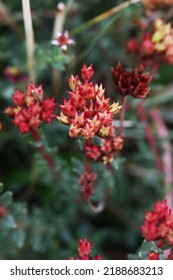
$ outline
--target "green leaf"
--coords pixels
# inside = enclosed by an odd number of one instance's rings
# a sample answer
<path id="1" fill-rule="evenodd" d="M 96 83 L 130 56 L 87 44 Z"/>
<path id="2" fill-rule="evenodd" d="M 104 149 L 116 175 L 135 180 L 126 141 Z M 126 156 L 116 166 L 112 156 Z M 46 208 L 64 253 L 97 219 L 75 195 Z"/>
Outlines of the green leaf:
<path id="1" fill-rule="evenodd" d="M 156 245 L 154 241 L 149 242 L 145 240 L 144 240 L 139 250 L 138 254 L 139 258 L 143 260 L 148 259 L 148 255 L 150 251 L 156 252 L 160 252 L 161 251 Z"/>
<path id="2" fill-rule="evenodd" d="M 100 137 L 98 136 L 94 136 L 90 141 L 92 144 L 99 147 L 103 145 L 103 143 Z"/>
<path id="3" fill-rule="evenodd" d="M 49 43 L 48 45 L 42 46 L 37 46 L 37 50 L 36 54 L 37 60 L 38 69 L 43 70 L 44 70 L 50 66 L 52 66 L 55 70 L 59 71 L 63 71 L 65 70 L 65 66 L 70 63 L 71 59 L 71 56 L 67 54 L 63 54 L 60 48 L 56 47 L 51 47 L 51 49 Z"/>
<path id="4" fill-rule="evenodd" d="M 78 137 L 77 142 L 81 151 L 83 151 L 84 150 L 84 146 L 85 140 L 83 137 Z"/>

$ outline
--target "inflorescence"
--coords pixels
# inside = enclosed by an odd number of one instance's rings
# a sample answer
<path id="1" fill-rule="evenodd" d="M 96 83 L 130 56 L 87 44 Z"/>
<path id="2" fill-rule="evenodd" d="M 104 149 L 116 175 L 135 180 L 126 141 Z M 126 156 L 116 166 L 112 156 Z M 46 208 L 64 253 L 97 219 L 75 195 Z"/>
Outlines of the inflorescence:
<path id="1" fill-rule="evenodd" d="M 78 243 L 78 253 L 76 257 L 69 258 L 69 260 L 102 260 L 102 256 L 100 255 L 95 255 L 93 258 L 91 254 L 92 253 L 91 248 L 92 250 L 92 246 L 91 242 L 89 242 L 87 238 L 84 238 L 84 240 L 80 239 Z"/>
<path id="2" fill-rule="evenodd" d="M 119 63 L 116 68 L 112 68 L 112 74 L 113 80 L 115 83 L 117 87 L 117 89 L 120 94 L 120 95 L 125 96 L 130 95 L 135 98 L 145 98 L 149 92 L 150 90 L 149 84 L 152 79 L 152 78 L 149 72 L 144 72 L 144 68 L 142 65 L 138 68 L 135 68 L 135 69 L 131 71 L 127 69 L 126 68 L 124 72 L 120 63 Z"/>
<path id="3" fill-rule="evenodd" d="M 69 136 L 73 138 L 80 136 L 84 137 L 86 139 L 92 139 L 96 135 L 102 137 L 106 137 L 111 135 L 112 123 L 113 115 L 119 112 L 122 107 L 117 105 L 119 104 L 114 102 L 113 104 L 109 105 L 110 98 L 105 98 L 103 86 L 96 84 L 90 79 L 94 76 L 94 72 L 91 64 L 88 68 L 85 64 L 84 64 L 81 70 L 81 75 L 82 81 L 76 76 L 71 75 L 69 78 L 69 85 L 72 90 L 67 93 L 71 96 L 69 100 L 64 99 L 64 105 L 60 105 L 61 111 L 60 115 L 61 116 L 57 117 L 60 122 L 66 125 L 70 125 Z"/>
<path id="4" fill-rule="evenodd" d="M 158 68 L 159 67 L 161 63 L 165 62 L 172 65 L 173 63 L 173 29 L 171 25 L 171 23 L 167 23 L 162 19 L 156 19 L 153 24 L 150 30 L 150 28 L 149 28 L 145 31 L 142 37 L 141 36 L 137 39 L 133 37 L 127 41 L 126 45 L 128 52 L 136 56 L 140 62 L 147 66 L 152 66 L 153 68 L 153 65 Z"/>
<path id="5" fill-rule="evenodd" d="M 163 248 L 166 246 L 173 246 L 173 214 L 166 204 L 166 200 L 162 200 L 164 201 L 158 201 L 154 206 L 154 210 L 152 211 L 146 211 L 145 217 L 144 220 L 144 224 L 141 228 L 144 237 L 148 242 L 151 241 L 156 241 L 158 247 Z"/>
<path id="6" fill-rule="evenodd" d="M 13 123 L 18 127 L 21 133 L 21 134 L 25 134 L 33 130 L 35 130 L 39 128 L 43 122 L 50 123 L 55 116 L 54 111 L 56 104 L 54 101 L 54 98 L 49 98 L 49 97 L 43 100 L 43 94 L 42 85 L 41 85 L 37 87 L 32 83 L 28 84 L 30 85 L 26 85 L 26 93 L 22 92 L 17 89 L 16 90 L 14 94 L 12 96 L 15 107 L 8 106 L 5 110 L 5 113 L 13 119 Z"/>

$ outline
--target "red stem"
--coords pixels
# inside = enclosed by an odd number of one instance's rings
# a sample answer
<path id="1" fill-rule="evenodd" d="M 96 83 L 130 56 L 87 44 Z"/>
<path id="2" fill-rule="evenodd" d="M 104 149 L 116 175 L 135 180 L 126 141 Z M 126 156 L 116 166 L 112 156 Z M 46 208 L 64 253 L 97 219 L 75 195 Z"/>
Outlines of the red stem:
<path id="1" fill-rule="evenodd" d="M 85 171 L 89 173 L 91 172 L 90 158 L 86 155 L 86 152 L 85 155 Z M 86 146 L 88 142 L 89 142 L 91 141 L 87 140 L 86 139 L 85 144 Z"/>
<path id="2" fill-rule="evenodd" d="M 42 156 L 42 157 L 47 163 L 49 167 L 52 171 L 54 171 L 56 166 L 55 167 L 55 163 L 51 156 L 47 153 L 44 146 L 42 145 L 44 144 L 41 144 L 38 148 L 38 150 Z M 39 134 L 37 130 L 32 130 L 32 136 L 35 142 L 39 142 L 42 143 L 41 141 L 40 135 Z"/>
<path id="3" fill-rule="evenodd" d="M 152 119 L 155 124 L 158 134 L 158 135 L 162 141 L 162 148 L 163 152 L 162 157 L 163 167 L 163 171 L 165 176 L 164 181 L 165 179 L 165 184 L 168 188 L 168 190 L 172 187 L 173 181 L 173 163 L 172 158 L 171 143 L 170 143 L 168 138 L 169 136 L 168 130 L 160 113 L 158 109 L 157 108 L 153 108 L 150 113 L 150 115 Z"/>
<path id="4" fill-rule="evenodd" d="M 157 147 L 154 136 L 153 136 L 151 128 L 148 122 L 148 118 L 143 105 L 141 101 L 137 106 L 137 110 L 139 117 L 141 120 L 145 125 L 145 134 L 150 147 L 153 154 L 155 158 L 156 166 L 156 167 L 159 172 L 162 171 L 162 165 L 158 152 Z"/>
<path id="5" fill-rule="evenodd" d="M 119 132 L 120 136 L 124 137 L 123 136 L 124 124 L 125 108 L 126 100 L 124 96 L 121 96 L 121 104 L 122 108 L 120 112 L 120 123 Z"/>

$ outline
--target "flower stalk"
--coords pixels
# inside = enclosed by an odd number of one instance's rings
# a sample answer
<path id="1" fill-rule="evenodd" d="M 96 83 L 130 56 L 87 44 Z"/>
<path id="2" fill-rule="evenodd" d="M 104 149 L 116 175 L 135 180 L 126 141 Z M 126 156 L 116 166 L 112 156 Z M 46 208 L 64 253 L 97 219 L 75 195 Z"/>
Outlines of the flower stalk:
<path id="1" fill-rule="evenodd" d="M 162 163 L 160 159 L 158 151 L 155 140 L 154 136 L 153 136 L 151 128 L 149 124 L 148 123 L 148 119 L 143 105 L 141 101 L 137 106 L 137 112 L 141 121 L 145 124 L 145 132 L 146 138 L 148 142 L 155 159 L 156 167 L 158 171 L 158 172 L 162 172 Z"/>
<path id="2" fill-rule="evenodd" d="M 57 6 L 57 10 L 55 14 L 54 24 L 53 29 L 52 38 L 54 39 L 56 36 L 57 32 L 58 32 L 62 33 L 64 24 L 65 14 L 65 9 L 66 9 L 64 4 L 60 2 Z M 52 75 L 52 96 L 56 96 L 60 89 L 61 83 L 61 73 L 58 71 L 54 69 Z"/>
<path id="3" fill-rule="evenodd" d="M 22 0 L 23 15 L 25 34 L 26 40 L 27 58 L 27 67 L 29 78 L 30 81 L 35 82 L 36 79 L 34 71 L 34 51 L 35 47 L 34 40 L 34 33 L 33 29 L 31 12 L 30 1 L 28 0 Z"/>
<path id="4" fill-rule="evenodd" d="M 166 193 L 170 192 L 172 187 L 173 181 L 173 168 L 172 155 L 172 151 L 171 144 L 169 140 L 169 134 L 167 128 L 161 115 L 161 114 L 157 108 L 153 108 L 150 113 L 150 115 L 152 119 L 155 124 L 158 135 L 161 140 L 161 145 L 163 153 L 162 154 L 162 160 L 164 176 L 164 184 L 166 188 Z"/>
<path id="5" fill-rule="evenodd" d="M 125 110 L 126 102 L 126 98 L 123 96 L 121 96 L 121 103 L 122 109 L 120 111 L 120 121 L 119 134 L 122 138 L 123 136 L 124 124 Z"/>
<path id="6" fill-rule="evenodd" d="M 55 163 L 53 159 L 47 152 L 43 144 L 40 136 L 38 130 L 33 129 L 31 132 L 33 138 L 35 142 L 35 143 L 40 144 L 37 147 L 39 152 L 44 160 L 48 163 L 47 164 L 52 171 L 54 172 L 56 167 Z"/>

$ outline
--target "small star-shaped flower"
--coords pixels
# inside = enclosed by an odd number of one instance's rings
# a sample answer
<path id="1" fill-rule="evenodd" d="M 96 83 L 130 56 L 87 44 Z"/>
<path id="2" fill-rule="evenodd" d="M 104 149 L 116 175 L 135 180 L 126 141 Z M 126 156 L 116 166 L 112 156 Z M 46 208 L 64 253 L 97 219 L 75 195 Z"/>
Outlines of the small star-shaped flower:
<path id="1" fill-rule="evenodd" d="M 55 45 L 60 47 L 62 51 L 66 51 L 68 47 L 68 46 L 73 45 L 75 44 L 74 40 L 70 38 L 69 37 L 68 31 L 63 32 L 65 33 L 57 32 L 57 37 L 50 42 L 52 43 L 50 44 Z"/>

